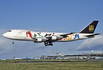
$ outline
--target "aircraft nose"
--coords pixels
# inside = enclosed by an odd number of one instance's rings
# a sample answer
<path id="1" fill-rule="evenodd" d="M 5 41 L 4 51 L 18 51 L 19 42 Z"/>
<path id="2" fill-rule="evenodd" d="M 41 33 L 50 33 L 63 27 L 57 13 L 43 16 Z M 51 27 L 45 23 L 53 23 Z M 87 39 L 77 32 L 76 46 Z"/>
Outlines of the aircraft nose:
<path id="1" fill-rule="evenodd" d="M 3 37 L 9 38 L 9 33 L 7 32 L 3 34 Z"/>
<path id="2" fill-rule="evenodd" d="M 8 32 L 7 32 L 3 34 L 3 37 L 7 38 L 11 38 L 12 39 L 14 37 L 12 33 Z"/>
<path id="3" fill-rule="evenodd" d="M 8 35 L 5 33 L 2 35 L 5 37 Z"/>

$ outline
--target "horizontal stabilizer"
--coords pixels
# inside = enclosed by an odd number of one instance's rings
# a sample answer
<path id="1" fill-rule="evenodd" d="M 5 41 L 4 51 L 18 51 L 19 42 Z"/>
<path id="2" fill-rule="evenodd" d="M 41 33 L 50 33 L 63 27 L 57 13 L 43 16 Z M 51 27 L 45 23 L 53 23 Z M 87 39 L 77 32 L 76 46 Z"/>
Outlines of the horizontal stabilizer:
<path id="1" fill-rule="evenodd" d="M 84 37 L 90 37 L 88 38 L 93 37 L 96 35 L 99 35 L 101 33 L 97 33 L 92 35 L 87 35 Z"/>

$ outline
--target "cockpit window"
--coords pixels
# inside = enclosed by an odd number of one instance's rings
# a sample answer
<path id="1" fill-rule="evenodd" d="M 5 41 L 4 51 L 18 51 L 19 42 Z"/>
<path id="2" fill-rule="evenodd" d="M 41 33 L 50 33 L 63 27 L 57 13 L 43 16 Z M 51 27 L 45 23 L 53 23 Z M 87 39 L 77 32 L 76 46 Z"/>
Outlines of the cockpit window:
<path id="1" fill-rule="evenodd" d="M 12 32 L 12 30 L 9 30 L 9 32 Z"/>

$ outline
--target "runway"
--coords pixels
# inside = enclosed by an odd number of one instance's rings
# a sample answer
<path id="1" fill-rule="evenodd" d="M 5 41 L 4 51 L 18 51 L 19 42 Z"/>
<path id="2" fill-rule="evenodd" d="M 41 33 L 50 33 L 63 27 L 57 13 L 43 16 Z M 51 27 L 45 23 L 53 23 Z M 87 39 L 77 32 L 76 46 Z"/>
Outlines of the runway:
<path id="1" fill-rule="evenodd" d="M 80 63 L 84 62 L 82 63 L 95 62 L 103 62 L 103 60 L 75 60 L 63 61 L 60 60 L 56 61 L 15 61 L 11 63 L 75 63 L 82 62 Z"/>

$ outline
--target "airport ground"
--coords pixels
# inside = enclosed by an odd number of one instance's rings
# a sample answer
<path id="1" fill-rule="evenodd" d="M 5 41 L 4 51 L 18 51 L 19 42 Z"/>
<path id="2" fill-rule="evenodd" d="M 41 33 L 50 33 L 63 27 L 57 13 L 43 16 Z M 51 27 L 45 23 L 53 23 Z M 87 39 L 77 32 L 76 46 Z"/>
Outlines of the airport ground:
<path id="1" fill-rule="evenodd" d="M 74 59 L 76 60 L 0 60 L 0 70 L 103 70 L 103 60 L 80 60 Z"/>

